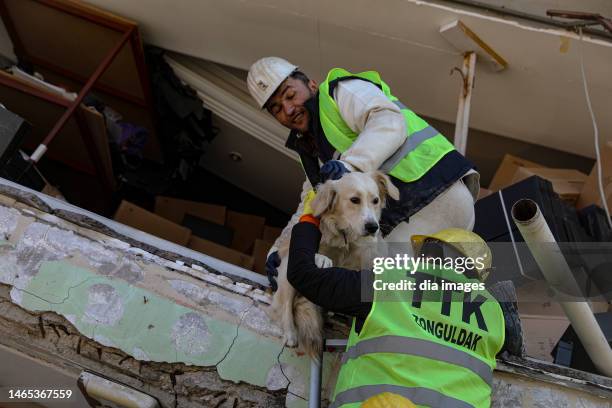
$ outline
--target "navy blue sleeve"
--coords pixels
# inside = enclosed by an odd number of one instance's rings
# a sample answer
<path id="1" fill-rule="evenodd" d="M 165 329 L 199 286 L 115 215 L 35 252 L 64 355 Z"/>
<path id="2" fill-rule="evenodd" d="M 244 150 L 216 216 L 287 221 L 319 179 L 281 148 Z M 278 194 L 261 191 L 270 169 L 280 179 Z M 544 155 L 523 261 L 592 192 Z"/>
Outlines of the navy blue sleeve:
<path id="1" fill-rule="evenodd" d="M 328 310 L 364 319 L 368 314 L 371 308 L 371 302 L 361 302 L 361 283 L 360 272 L 338 267 L 318 268 L 315 263 L 315 256 L 317 252 L 321 236 L 319 229 L 311 223 L 302 222 L 295 225 L 292 230 L 287 273 L 289 283 L 301 294 L 312 302 Z"/>

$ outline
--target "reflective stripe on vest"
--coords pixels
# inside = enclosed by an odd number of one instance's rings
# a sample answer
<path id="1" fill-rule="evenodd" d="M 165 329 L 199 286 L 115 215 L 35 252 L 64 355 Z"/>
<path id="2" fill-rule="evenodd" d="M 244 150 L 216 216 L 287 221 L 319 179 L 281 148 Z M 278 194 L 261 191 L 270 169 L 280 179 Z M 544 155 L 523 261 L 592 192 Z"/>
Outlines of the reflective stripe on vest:
<path id="1" fill-rule="evenodd" d="M 393 101 L 394 104 L 400 108 L 400 110 L 403 109 L 408 109 L 406 105 L 404 105 L 400 100 L 397 100 Z"/>
<path id="2" fill-rule="evenodd" d="M 405 157 L 410 153 L 418 148 L 420 144 L 429 139 L 436 136 L 441 133 L 431 126 L 427 126 L 427 127 L 410 135 L 398 149 L 380 166 L 379 170 L 387 174 L 392 169 Z M 401 101 L 397 100 L 392 102 L 401 109 L 408 109 Z"/>
<path id="3" fill-rule="evenodd" d="M 400 395 L 408 399 L 415 404 L 420 405 L 424 405 L 437 408 L 474 408 L 474 406 L 460 400 L 450 397 L 431 389 L 416 387 L 405 387 L 394 385 L 381 384 L 377 385 L 368 385 L 356 387 L 342 392 L 337 395 L 335 401 L 328 408 L 336 408 L 346 404 L 356 403 L 364 401 L 371 397 L 384 392 L 388 392 Z"/>
<path id="4" fill-rule="evenodd" d="M 450 347 L 430 341 L 414 338 L 389 335 L 360 341 L 349 348 L 344 354 L 342 360 L 342 364 L 345 364 L 349 359 L 353 359 L 366 354 L 379 353 L 390 353 L 411 355 L 453 364 L 463 367 L 470 370 L 481 377 L 489 386 L 492 386 L 492 370 L 490 366 L 481 360 L 466 353 Z"/>

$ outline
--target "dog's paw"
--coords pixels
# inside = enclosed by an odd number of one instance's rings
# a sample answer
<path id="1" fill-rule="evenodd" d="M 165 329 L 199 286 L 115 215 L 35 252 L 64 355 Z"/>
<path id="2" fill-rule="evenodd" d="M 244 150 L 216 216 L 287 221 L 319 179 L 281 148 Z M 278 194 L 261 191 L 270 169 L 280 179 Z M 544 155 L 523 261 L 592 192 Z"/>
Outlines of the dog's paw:
<path id="1" fill-rule="evenodd" d="M 315 255 L 315 264 L 320 268 L 328 268 L 333 266 L 333 263 L 331 259 L 324 255 L 318 253 L 316 254 Z"/>
<path id="2" fill-rule="evenodd" d="M 297 337 L 297 333 L 293 332 L 285 332 L 283 336 L 283 338 L 285 342 L 285 346 L 290 348 L 294 348 L 297 347 L 297 342 L 298 344 Z"/>

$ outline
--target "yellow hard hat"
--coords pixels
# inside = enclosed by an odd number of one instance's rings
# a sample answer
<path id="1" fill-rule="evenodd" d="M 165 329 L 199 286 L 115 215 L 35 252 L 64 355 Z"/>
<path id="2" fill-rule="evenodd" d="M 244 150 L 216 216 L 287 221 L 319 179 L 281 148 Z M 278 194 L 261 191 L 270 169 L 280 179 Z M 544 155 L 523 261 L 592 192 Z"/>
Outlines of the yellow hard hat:
<path id="1" fill-rule="evenodd" d="M 480 263 L 484 266 L 481 268 L 476 268 L 478 273 L 479 279 L 484 282 L 488 276 L 492 265 L 492 254 L 490 249 L 486 242 L 477 234 L 468 230 L 456 228 L 449 228 L 430 235 L 412 235 L 411 240 L 415 254 L 419 253 L 425 240 L 432 239 L 439 240 L 452 246 L 464 256 L 474 259 L 480 258 Z"/>
<path id="2" fill-rule="evenodd" d="M 361 408 L 416 408 L 416 406 L 408 399 L 396 394 L 388 392 L 385 392 L 372 397 L 371 397 L 362 403 Z"/>

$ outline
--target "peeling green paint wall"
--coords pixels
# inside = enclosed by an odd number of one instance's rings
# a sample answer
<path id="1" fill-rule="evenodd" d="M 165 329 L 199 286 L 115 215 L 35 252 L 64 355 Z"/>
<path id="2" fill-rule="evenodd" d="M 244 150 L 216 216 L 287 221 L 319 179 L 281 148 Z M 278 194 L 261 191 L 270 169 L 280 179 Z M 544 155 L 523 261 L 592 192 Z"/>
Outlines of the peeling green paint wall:
<path id="1" fill-rule="evenodd" d="M 188 364 L 207 366 L 215 365 L 222 360 L 236 334 L 236 326 L 198 313 L 120 280 L 98 275 L 64 261 L 43 262 L 39 271 L 23 291 L 21 305 L 29 310 L 39 311 L 50 310 L 67 317 L 83 334 L 105 345 L 118 348 L 141 359 L 163 362 L 184 362 Z"/>
<path id="2" fill-rule="evenodd" d="M 43 262 L 39 272 L 22 291 L 21 306 L 31 311 L 53 311 L 66 317 L 84 335 L 93 339 L 106 346 L 118 348 L 140 360 L 163 362 L 179 362 L 201 366 L 216 366 L 221 378 L 234 381 L 243 381 L 256 385 L 278 389 L 287 387 L 286 374 L 292 383 L 289 389 L 288 406 L 295 407 L 306 406 L 303 398 L 307 396 L 310 364 L 307 358 L 296 356 L 294 352 L 283 348 L 280 342 L 258 335 L 247 329 L 197 313 L 192 310 L 117 279 L 110 279 L 64 261 Z M 282 363 L 284 373 L 276 368 Z M 243 316 L 254 305 L 242 311 Z"/>
<path id="3" fill-rule="evenodd" d="M 205 367 L 215 367 L 220 378 L 236 382 L 244 382 L 273 390 L 287 389 L 287 407 L 307 407 L 310 359 L 282 346 L 279 328 L 269 321 L 264 311 L 265 305 L 253 299 L 233 293 L 161 266 L 148 260 L 126 255 L 119 250 L 55 226 L 40 222 L 10 209 L 0 207 L 0 217 L 5 219 L 5 234 L 9 239 L 1 242 L 0 282 L 12 284 L 11 296 L 14 302 L 28 311 L 52 311 L 66 318 L 84 335 L 105 346 L 117 348 L 141 361 L 176 362 Z M 323 383 L 332 386 L 337 359 L 326 358 Z"/>

